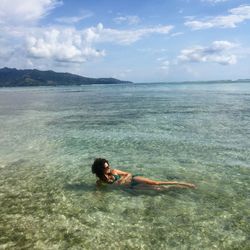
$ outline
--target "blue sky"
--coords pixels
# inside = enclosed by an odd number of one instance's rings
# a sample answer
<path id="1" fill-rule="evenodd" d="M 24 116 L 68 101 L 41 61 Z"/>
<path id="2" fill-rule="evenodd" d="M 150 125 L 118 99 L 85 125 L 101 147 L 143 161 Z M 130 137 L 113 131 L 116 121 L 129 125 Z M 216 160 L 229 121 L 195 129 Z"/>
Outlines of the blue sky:
<path id="1" fill-rule="evenodd" d="M 249 0 L 130 0 L 89 0 L 84 1 L 74 0 L 0 0 L 0 67 L 33 68 L 44 70 L 51 69 L 60 72 L 69 72 L 91 77 L 112 77 L 139 82 L 180 81 L 250 78 L 250 4 Z"/>

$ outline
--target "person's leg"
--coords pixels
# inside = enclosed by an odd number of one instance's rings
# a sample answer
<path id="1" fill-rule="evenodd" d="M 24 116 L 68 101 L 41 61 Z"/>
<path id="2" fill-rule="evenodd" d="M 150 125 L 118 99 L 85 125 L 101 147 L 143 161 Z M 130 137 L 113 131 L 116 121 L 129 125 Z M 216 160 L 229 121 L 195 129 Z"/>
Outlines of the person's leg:
<path id="1" fill-rule="evenodd" d="M 163 184 L 162 182 L 153 180 L 151 179 L 140 176 L 137 176 L 133 177 L 133 180 L 137 182 L 137 183 L 151 185 L 159 185 Z"/>
<path id="2" fill-rule="evenodd" d="M 132 178 L 134 179 L 133 180 L 137 182 L 137 183 L 151 185 L 175 185 L 187 187 L 191 188 L 195 188 L 195 185 L 194 184 L 186 183 L 165 181 L 157 181 L 147 178 L 140 176 L 136 176 Z"/>

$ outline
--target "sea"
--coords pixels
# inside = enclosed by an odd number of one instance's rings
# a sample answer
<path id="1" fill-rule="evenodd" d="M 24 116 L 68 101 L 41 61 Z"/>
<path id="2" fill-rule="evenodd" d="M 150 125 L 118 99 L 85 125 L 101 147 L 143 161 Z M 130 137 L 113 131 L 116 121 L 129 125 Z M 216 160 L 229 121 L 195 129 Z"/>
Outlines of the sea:
<path id="1" fill-rule="evenodd" d="M 240 82 L 190 83 L 158 83 L 48 87 L 0 88 L 0 249 L 151 249 L 249 249 L 250 243 L 250 83 Z M 111 167 L 157 180 L 165 180 L 195 183 L 197 189 L 139 190 L 109 185 L 96 187 L 96 178 L 91 172 L 91 166 L 95 158 L 107 158 Z"/>

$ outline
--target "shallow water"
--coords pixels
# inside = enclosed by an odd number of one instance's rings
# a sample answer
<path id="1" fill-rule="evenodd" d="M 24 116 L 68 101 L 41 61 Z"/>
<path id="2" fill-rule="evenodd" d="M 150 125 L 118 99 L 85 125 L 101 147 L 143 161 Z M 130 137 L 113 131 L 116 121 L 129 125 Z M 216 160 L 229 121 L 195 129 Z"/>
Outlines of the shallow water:
<path id="1" fill-rule="evenodd" d="M 250 242 L 250 197 L 250 84 L 245 83 L 209 84 L 156 84 L 108 85 L 93 85 L 77 87 L 0 88 L 0 245 L 0 249 L 248 249 Z M 140 173 L 152 179 L 185 181 L 194 183 L 199 187 L 195 190 L 143 191 L 124 189 L 114 189 L 110 186 L 100 189 L 95 188 L 95 178 L 90 171 L 90 167 L 95 157 L 106 157 L 112 166 L 135 174 Z"/>

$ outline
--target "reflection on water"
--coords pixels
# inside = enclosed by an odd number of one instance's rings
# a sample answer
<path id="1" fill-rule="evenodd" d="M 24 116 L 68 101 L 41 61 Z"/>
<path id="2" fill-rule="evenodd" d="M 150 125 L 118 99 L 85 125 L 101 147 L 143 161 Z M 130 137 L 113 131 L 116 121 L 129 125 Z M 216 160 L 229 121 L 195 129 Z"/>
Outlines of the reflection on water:
<path id="1" fill-rule="evenodd" d="M 147 84 L 145 85 L 97 85 L 77 87 L 37 88 L 5 88 L 0 91 L 0 249 L 192 249 L 246 249 L 249 245 L 249 229 L 250 137 L 250 86 L 245 84 Z M 154 190 L 135 190 L 121 187 L 113 188 L 111 184 L 99 189 L 95 185 L 95 178 L 89 170 L 94 158 L 99 156 L 108 158 L 113 167 L 161 180 L 175 180 L 192 182 L 198 185 L 198 190 L 168 190 L 158 192 Z"/>

